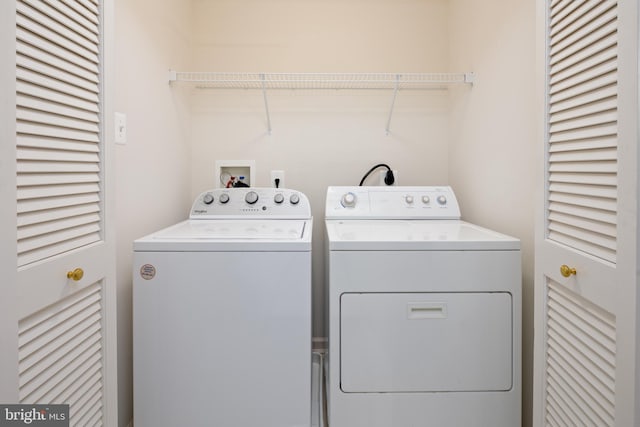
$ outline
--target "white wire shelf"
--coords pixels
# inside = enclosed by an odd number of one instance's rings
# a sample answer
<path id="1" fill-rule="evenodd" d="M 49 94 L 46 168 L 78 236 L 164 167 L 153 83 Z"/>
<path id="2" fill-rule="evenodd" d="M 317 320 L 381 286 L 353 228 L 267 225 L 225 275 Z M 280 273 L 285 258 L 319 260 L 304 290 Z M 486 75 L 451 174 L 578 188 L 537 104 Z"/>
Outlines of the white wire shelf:
<path id="1" fill-rule="evenodd" d="M 269 110 L 267 91 L 275 89 L 309 89 L 357 90 L 368 89 L 393 90 L 391 105 L 385 130 L 388 136 L 397 94 L 400 90 L 425 90 L 443 87 L 453 84 L 474 84 L 474 73 L 240 73 L 218 72 L 185 72 L 169 70 L 169 83 L 182 82 L 195 84 L 196 88 L 209 89 L 257 89 L 263 92 L 264 101 L 268 132 L 272 132 Z"/>
<path id="2" fill-rule="evenodd" d="M 454 84 L 472 84 L 474 77 L 473 73 L 238 73 L 216 72 L 185 72 L 169 70 L 169 82 L 182 82 L 195 83 L 198 88 L 229 89 L 362 89 L 431 89 L 435 86 Z"/>

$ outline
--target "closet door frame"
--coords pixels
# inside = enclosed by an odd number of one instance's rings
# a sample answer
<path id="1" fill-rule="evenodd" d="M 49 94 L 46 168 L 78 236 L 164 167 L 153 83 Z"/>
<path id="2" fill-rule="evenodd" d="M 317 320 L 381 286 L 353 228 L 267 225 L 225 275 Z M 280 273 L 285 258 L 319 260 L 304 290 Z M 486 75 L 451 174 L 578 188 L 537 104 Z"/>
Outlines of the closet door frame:
<path id="1" fill-rule="evenodd" d="M 16 285 L 17 281 L 17 256 L 15 244 L 17 239 L 16 218 L 16 165 L 14 160 L 16 156 L 15 136 L 16 132 L 16 93 L 15 89 L 16 73 L 14 60 L 0 61 L 0 142 L 0 201 L 0 233 L 3 237 L 0 247 L 0 271 L 2 275 L 0 282 L 0 350 L 0 402 L 18 402 L 18 333 L 17 312 L 15 302 L 17 295 Z M 12 1 L 2 1 L 0 5 L 0 28 L 15 28 L 16 4 Z M 15 57 L 16 43 L 15 34 L 11 31 L 3 31 L 0 40 L 0 51 L 6 59 Z"/>

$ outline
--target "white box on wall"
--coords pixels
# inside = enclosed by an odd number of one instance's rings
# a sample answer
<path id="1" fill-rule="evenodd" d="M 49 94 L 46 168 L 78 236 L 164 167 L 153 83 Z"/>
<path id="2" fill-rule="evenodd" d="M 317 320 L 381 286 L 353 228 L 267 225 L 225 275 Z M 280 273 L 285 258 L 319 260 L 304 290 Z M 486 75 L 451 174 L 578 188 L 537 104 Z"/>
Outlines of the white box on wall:
<path id="1" fill-rule="evenodd" d="M 215 186 L 219 188 L 226 187 L 229 181 L 232 177 L 238 180 L 243 177 L 242 182 L 249 186 L 256 186 L 255 175 L 255 171 L 256 169 L 254 160 L 217 160 L 215 164 Z"/>

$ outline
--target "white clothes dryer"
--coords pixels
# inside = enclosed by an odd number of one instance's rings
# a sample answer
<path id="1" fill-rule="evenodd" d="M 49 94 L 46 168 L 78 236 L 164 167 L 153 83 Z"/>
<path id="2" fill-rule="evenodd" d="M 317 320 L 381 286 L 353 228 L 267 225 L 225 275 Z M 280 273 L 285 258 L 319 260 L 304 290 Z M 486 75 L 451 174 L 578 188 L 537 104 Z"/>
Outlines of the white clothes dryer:
<path id="1" fill-rule="evenodd" d="M 312 221 L 309 201 L 303 193 L 287 189 L 253 188 L 210 190 L 199 195 L 193 204 L 190 219 L 135 241 L 133 270 L 134 416 L 136 427 L 214 426 L 309 427 L 311 414 L 311 243 Z"/>
<path id="2" fill-rule="evenodd" d="M 330 427 L 515 427 L 521 424 L 521 265 L 519 240 L 463 221 L 455 195 L 450 187 L 330 187 L 327 192 L 326 215 L 329 347 L 327 369 L 328 418 Z"/>

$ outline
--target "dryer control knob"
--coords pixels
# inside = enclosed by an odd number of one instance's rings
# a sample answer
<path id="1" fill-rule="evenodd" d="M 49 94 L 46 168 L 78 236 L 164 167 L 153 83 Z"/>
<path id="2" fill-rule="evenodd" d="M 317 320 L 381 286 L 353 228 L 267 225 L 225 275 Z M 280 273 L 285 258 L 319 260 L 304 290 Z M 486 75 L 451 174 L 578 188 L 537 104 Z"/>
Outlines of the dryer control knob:
<path id="1" fill-rule="evenodd" d="M 447 201 L 447 198 L 443 195 L 441 195 L 437 197 L 437 202 L 441 205 L 446 205 Z"/>
<path id="2" fill-rule="evenodd" d="M 284 201 L 284 197 L 283 194 L 279 193 L 274 196 L 274 201 L 276 204 L 280 204 Z"/>
<path id="3" fill-rule="evenodd" d="M 208 193 L 203 196 L 203 202 L 208 205 L 212 203 L 213 203 L 214 199 L 213 195 L 210 193 Z"/>
<path id="4" fill-rule="evenodd" d="M 405 196 L 405 202 L 408 204 L 413 204 L 414 200 L 414 197 L 409 195 Z"/>
<path id="5" fill-rule="evenodd" d="M 295 205 L 299 203 L 300 199 L 298 194 L 295 193 L 290 196 L 289 200 L 291 204 Z"/>
<path id="6" fill-rule="evenodd" d="M 229 202 L 229 195 L 226 193 L 222 193 L 219 198 L 220 203 L 225 204 Z"/>
<path id="7" fill-rule="evenodd" d="M 246 203 L 251 204 L 255 204 L 258 200 L 259 199 L 258 194 L 254 191 L 250 191 L 245 195 L 245 199 Z"/>
<path id="8" fill-rule="evenodd" d="M 428 204 L 430 203 L 430 199 L 429 196 L 425 195 L 426 196 L 422 196 L 422 201 L 424 204 Z"/>
<path id="9" fill-rule="evenodd" d="M 341 199 L 341 203 L 343 207 L 346 207 L 350 208 L 355 206 L 357 201 L 357 198 L 355 194 L 351 192 L 348 192 L 343 195 Z"/>

